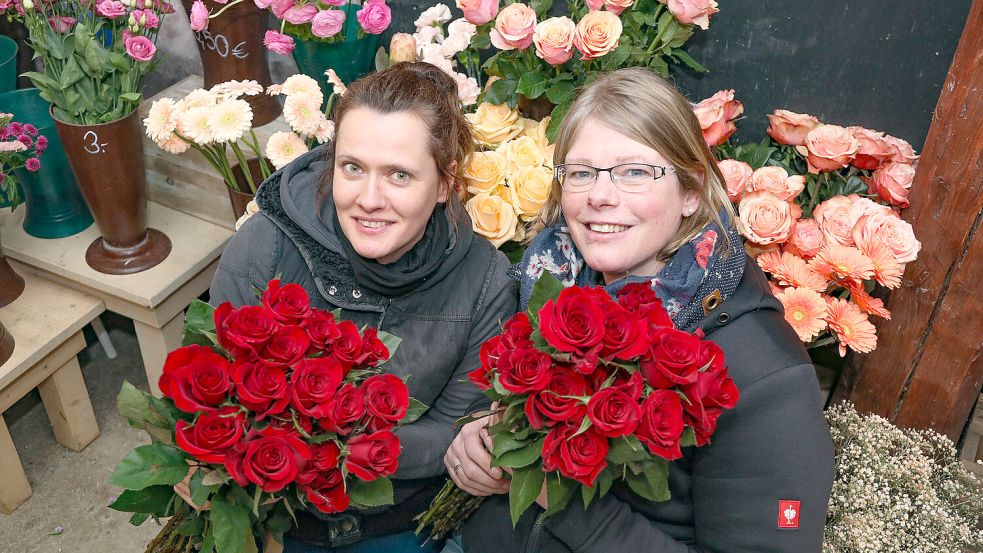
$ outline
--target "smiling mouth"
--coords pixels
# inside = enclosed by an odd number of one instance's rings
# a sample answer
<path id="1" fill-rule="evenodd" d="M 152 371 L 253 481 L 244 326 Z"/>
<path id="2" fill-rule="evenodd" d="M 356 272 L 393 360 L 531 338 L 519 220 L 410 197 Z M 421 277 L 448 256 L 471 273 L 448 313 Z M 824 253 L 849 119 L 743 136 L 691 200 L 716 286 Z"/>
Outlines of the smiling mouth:
<path id="1" fill-rule="evenodd" d="M 392 224 L 391 222 L 386 221 L 370 220 L 355 218 L 356 223 L 364 228 L 373 229 L 380 229 Z"/>
<path id="2" fill-rule="evenodd" d="M 613 234 L 627 231 L 630 227 L 625 225 L 605 224 L 597 224 L 591 223 L 586 225 L 592 232 L 603 234 Z"/>

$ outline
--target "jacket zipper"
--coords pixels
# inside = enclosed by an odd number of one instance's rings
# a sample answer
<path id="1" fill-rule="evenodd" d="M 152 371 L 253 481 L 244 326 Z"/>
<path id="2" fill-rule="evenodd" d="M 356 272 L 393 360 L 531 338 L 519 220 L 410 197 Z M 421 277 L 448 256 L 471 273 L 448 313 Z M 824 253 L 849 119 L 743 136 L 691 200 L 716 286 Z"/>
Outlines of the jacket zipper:
<path id="1" fill-rule="evenodd" d="M 538 543 L 538 539 L 542 531 L 544 516 L 545 518 L 545 512 L 538 515 L 531 530 L 525 551 L 527 553 L 536 553 L 536 546 Z"/>

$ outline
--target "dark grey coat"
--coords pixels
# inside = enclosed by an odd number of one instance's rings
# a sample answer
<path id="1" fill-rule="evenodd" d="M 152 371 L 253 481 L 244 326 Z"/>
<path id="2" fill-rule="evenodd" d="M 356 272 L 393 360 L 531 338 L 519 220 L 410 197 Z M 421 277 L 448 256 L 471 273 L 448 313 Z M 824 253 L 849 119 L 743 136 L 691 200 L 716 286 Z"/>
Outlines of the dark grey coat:
<path id="1" fill-rule="evenodd" d="M 222 256 L 210 290 L 212 305 L 228 301 L 236 305 L 259 303 L 255 289 L 262 289 L 268 281 L 278 275 L 284 283 L 298 283 L 306 289 L 314 305 L 326 309 L 341 308 L 343 318 L 382 329 L 403 339 L 395 355 L 385 366 L 387 371 L 408 379 L 409 394 L 430 407 L 421 419 L 397 430 L 403 450 L 395 478 L 397 502 L 411 493 L 417 486 L 405 480 L 433 477 L 446 472 L 441 460 L 457 431 L 455 424 L 482 395 L 465 376 L 479 365 L 478 349 L 484 341 L 500 332 L 500 322 L 510 317 L 516 309 L 516 285 L 506 277 L 507 258 L 484 239 L 469 232 L 456 236 L 443 264 L 423 288 L 400 297 L 380 296 L 359 286 L 331 224 L 332 201 L 324 201 L 319 219 L 316 209 L 316 186 L 321 173 L 331 165 L 324 159 L 324 148 L 318 148 L 294 161 L 263 183 L 256 197 L 261 211 L 250 218 L 234 236 Z"/>
<path id="2" fill-rule="evenodd" d="M 722 413 L 711 444 L 700 448 L 684 448 L 684 458 L 670 463 L 669 482 L 672 498 L 664 503 L 648 502 L 620 486 L 585 510 L 577 493 L 566 510 L 542 521 L 537 519 L 541 510 L 534 504 L 512 531 L 506 495 L 488 499 L 463 528 L 466 553 L 547 552 L 610 553 L 625 552 L 681 553 L 685 552 L 810 553 L 821 551 L 826 509 L 832 484 L 834 461 L 830 430 L 825 422 L 815 371 L 800 341 L 784 319 L 781 304 L 771 294 L 763 273 L 751 260 L 735 293 L 697 325 L 724 350 L 729 372 L 741 394 L 735 409 Z M 779 500 L 801 501 L 799 529 L 779 529 Z"/>

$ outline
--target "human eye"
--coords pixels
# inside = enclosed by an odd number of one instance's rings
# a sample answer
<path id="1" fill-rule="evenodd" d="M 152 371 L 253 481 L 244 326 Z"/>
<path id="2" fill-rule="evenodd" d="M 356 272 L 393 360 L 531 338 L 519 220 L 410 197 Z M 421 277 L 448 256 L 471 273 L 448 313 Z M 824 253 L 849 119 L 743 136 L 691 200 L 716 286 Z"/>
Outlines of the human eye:
<path id="1" fill-rule="evenodd" d="M 344 162 L 342 165 L 342 169 L 345 174 L 353 176 L 359 175 L 362 173 L 362 169 L 356 164 L 352 162 Z"/>
<path id="2" fill-rule="evenodd" d="M 620 168 L 619 175 L 622 179 L 626 179 L 635 182 L 641 182 L 650 180 L 654 178 L 655 173 L 653 168 L 645 165 L 628 165 Z"/>
<path id="3" fill-rule="evenodd" d="M 401 171 L 397 170 L 390 174 L 390 178 L 394 183 L 399 184 L 408 184 L 412 179 L 412 175 L 405 171 Z"/>
<path id="4" fill-rule="evenodd" d="M 566 172 L 568 178 L 576 182 L 587 182 L 593 180 L 594 176 L 594 172 L 592 168 L 580 165 L 574 165 L 572 166 L 567 166 Z"/>

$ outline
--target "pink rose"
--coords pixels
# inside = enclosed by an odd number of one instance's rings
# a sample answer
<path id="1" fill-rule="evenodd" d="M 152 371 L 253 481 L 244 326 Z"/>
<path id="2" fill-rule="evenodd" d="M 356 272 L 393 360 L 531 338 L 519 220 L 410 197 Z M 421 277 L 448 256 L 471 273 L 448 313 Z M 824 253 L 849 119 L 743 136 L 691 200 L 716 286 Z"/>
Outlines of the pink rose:
<path id="1" fill-rule="evenodd" d="M 917 160 L 919 156 L 915 155 L 913 148 L 907 141 L 890 135 L 885 135 L 884 139 L 888 144 L 892 150 L 892 154 L 889 160 L 897 162 L 912 164 Z"/>
<path id="2" fill-rule="evenodd" d="M 99 15 L 112 19 L 122 16 L 126 14 L 126 8 L 121 2 L 113 0 L 103 0 L 96 5 L 96 10 Z"/>
<path id="3" fill-rule="evenodd" d="M 879 167 L 868 181 L 869 191 L 876 194 L 881 198 L 891 204 L 903 208 L 909 207 L 908 195 L 916 171 L 910 164 L 890 161 Z"/>
<path id="4" fill-rule="evenodd" d="M 634 0 L 604 0 L 604 6 L 606 6 L 607 10 L 617 15 L 619 15 L 626 9 L 630 7 L 634 4 Z"/>
<path id="5" fill-rule="evenodd" d="M 209 21 L 209 13 L 202 0 L 195 0 L 192 6 L 190 16 L 190 25 L 192 30 L 199 33 L 207 28 Z"/>
<path id="6" fill-rule="evenodd" d="M 282 17 L 283 19 L 292 24 L 299 25 L 310 22 L 319 12 L 318 8 L 312 4 L 306 4 L 302 5 L 295 5 L 288 9 L 284 13 Z"/>
<path id="7" fill-rule="evenodd" d="M 525 4 L 517 2 L 503 8 L 496 18 L 495 28 L 491 30 L 490 36 L 492 44 L 500 50 L 527 49 L 533 42 L 533 36 L 536 26 L 536 14 L 534 10 Z"/>
<path id="8" fill-rule="evenodd" d="M 698 26 L 704 30 L 708 29 L 710 17 L 719 11 L 716 0 L 659 0 L 661 3 L 666 4 L 669 10 L 678 21 L 685 24 L 693 24 Z"/>
<path id="9" fill-rule="evenodd" d="M 611 12 L 601 11 L 591 11 L 581 19 L 577 26 L 577 32 L 574 38 L 574 45 L 582 55 L 584 60 L 597 58 L 605 55 L 619 46 L 623 27 L 620 18 Z"/>
<path id="10" fill-rule="evenodd" d="M 124 41 L 125 49 L 128 55 L 137 61 L 144 62 L 148 62 L 152 60 L 156 51 L 156 47 L 150 39 L 144 36 L 129 36 Z"/>
<path id="11" fill-rule="evenodd" d="M 814 219 L 800 219 L 797 223 L 787 245 L 787 251 L 808 259 L 816 255 L 824 244 L 824 236 L 822 231 L 817 223 Z"/>
<path id="12" fill-rule="evenodd" d="M 269 50 L 282 55 L 289 55 L 295 47 L 294 39 L 291 37 L 273 30 L 267 30 L 264 36 L 264 44 Z"/>
<path id="13" fill-rule="evenodd" d="M 573 56 L 573 41 L 576 34 L 576 24 L 570 19 L 566 17 L 552 17 L 536 25 L 533 36 L 533 42 L 535 43 L 537 56 L 541 58 L 551 65 L 556 66 L 563 64 Z"/>
<path id="14" fill-rule="evenodd" d="M 860 148 L 860 142 L 845 128 L 835 125 L 823 124 L 809 131 L 804 142 L 807 152 L 807 161 L 810 173 L 816 173 L 836 170 L 846 166 L 853 160 Z"/>
<path id="15" fill-rule="evenodd" d="M 874 241 L 880 241 L 890 249 L 899 264 L 903 264 L 916 260 L 921 246 L 920 242 L 915 238 L 913 228 L 895 212 L 889 209 L 871 212 L 860 217 L 855 226 L 853 234 L 854 239 L 860 248 L 866 251 L 870 243 Z"/>
<path id="16" fill-rule="evenodd" d="M 334 36 L 340 32 L 343 28 L 346 17 L 345 11 L 340 10 L 331 9 L 318 12 L 311 20 L 311 30 L 314 35 L 321 38 L 326 38 Z"/>
<path id="17" fill-rule="evenodd" d="M 719 91 L 712 96 L 696 104 L 694 111 L 699 121 L 705 140 L 709 146 L 717 146 L 724 143 L 736 130 L 736 125 L 731 121 L 743 113 L 743 103 L 734 99 L 735 92 L 732 88 Z"/>
<path id="18" fill-rule="evenodd" d="M 835 196 L 818 205 L 813 212 L 813 217 L 824 235 L 827 242 L 833 242 L 845 246 L 855 246 L 853 235 L 853 229 L 862 212 L 849 197 Z"/>
<path id="19" fill-rule="evenodd" d="M 498 12 L 499 4 L 499 0 L 456 0 L 456 6 L 462 10 L 466 20 L 475 25 L 482 25 L 493 20 Z"/>
<path id="20" fill-rule="evenodd" d="M 855 167 L 866 170 L 875 170 L 885 161 L 891 158 L 892 152 L 891 146 L 884 138 L 883 133 L 857 126 L 846 127 L 860 143 L 860 148 L 852 164 Z"/>
<path id="21" fill-rule="evenodd" d="M 777 109 L 772 114 L 767 116 L 769 120 L 769 127 L 766 132 L 777 142 L 785 145 L 798 146 L 803 144 L 809 131 L 820 125 L 819 119 L 811 115 L 797 113 L 785 110 Z"/>
<path id="22" fill-rule="evenodd" d="M 363 5 L 362 9 L 357 12 L 356 17 L 365 32 L 371 34 L 379 34 L 385 31 L 389 26 L 391 22 L 391 10 L 384 0 L 367 0 Z"/>
<path id="23" fill-rule="evenodd" d="M 744 162 L 732 159 L 725 159 L 718 164 L 725 181 L 729 199 L 733 202 L 739 202 L 750 181 L 753 171 L 750 165 Z"/>
<path id="24" fill-rule="evenodd" d="M 53 17 L 48 17 L 48 21 L 51 28 L 56 32 L 62 34 L 66 33 L 74 26 L 76 19 L 69 16 L 60 16 L 56 17 L 52 16 Z"/>
<path id="25" fill-rule="evenodd" d="M 590 11 L 596 11 L 602 9 L 604 5 L 604 0 L 586 0 L 586 3 Z"/>
<path id="26" fill-rule="evenodd" d="M 767 191 L 786 201 L 791 201 L 803 191 L 805 186 L 805 177 L 800 175 L 790 176 L 784 168 L 776 166 L 766 166 L 755 170 L 748 186 L 748 191 Z"/>
<path id="27" fill-rule="evenodd" d="M 740 216 L 737 222 L 738 230 L 750 241 L 760 245 L 766 245 L 785 242 L 793 231 L 796 218 L 791 204 L 765 191 L 746 193 L 739 203 L 739 210 Z"/>

